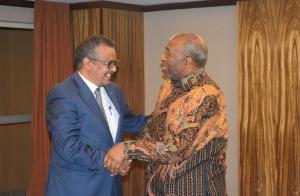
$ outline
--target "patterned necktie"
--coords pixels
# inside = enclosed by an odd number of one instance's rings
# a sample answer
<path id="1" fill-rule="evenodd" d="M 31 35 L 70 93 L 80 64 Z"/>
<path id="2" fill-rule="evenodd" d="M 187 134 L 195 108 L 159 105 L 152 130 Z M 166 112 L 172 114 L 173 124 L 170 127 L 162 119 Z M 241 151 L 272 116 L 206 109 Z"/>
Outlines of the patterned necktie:
<path id="1" fill-rule="evenodd" d="M 106 119 L 105 111 L 103 107 L 101 94 L 100 90 L 99 86 L 94 92 L 94 94 L 97 96 L 95 97 L 97 102 L 104 117 L 107 124 L 108 124 L 107 117 Z"/>

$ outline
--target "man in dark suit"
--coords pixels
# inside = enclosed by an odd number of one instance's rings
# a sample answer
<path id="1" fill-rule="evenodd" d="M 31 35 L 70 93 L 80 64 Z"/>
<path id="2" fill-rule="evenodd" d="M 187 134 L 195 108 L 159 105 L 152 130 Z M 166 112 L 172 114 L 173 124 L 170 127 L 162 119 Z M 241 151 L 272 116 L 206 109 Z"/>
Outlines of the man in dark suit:
<path id="1" fill-rule="evenodd" d="M 111 175 L 103 163 L 104 156 L 107 150 L 115 144 L 123 140 L 123 132 L 124 130 L 136 133 L 144 126 L 146 119 L 143 115 L 137 116 L 132 114 L 129 109 L 123 94 L 119 87 L 110 80 L 111 76 L 117 69 L 118 61 L 116 58 L 116 52 L 114 44 L 110 39 L 100 36 L 92 36 L 82 42 L 75 52 L 75 63 L 78 71 L 50 90 L 47 99 L 47 125 L 53 144 L 52 152 L 49 167 L 48 181 L 46 191 L 46 196 L 117 196 L 122 195 L 121 183 L 121 179 L 120 175 Z M 126 167 L 124 172 L 130 168 Z"/>

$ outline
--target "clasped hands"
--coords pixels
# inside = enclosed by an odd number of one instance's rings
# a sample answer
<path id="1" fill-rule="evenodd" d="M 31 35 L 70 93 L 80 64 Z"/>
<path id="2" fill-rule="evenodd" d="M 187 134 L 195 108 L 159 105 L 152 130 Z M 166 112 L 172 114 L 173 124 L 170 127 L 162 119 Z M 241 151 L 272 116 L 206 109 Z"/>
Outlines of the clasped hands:
<path id="1" fill-rule="evenodd" d="M 128 174 L 132 160 L 127 160 L 125 159 L 124 148 L 124 144 L 122 141 L 121 143 L 115 144 L 112 148 L 108 150 L 104 158 L 104 164 L 111 174 L 112 175 L 119 175 L 124 176 Z"/>
<path id="2" fill-rule="evenodd" d="M 132 160 L 127 160 L 125 159 L 124 148 L 124 144 L 125 143 L 121 142 L 117 144 L 116 144 L 111 148 L 108 150 L 104 158 L 104 164 L 111 174 L 112 175 L 119 175 L 124 176 L 128 174 Z M 192 146 L 193 146 L 195 151 L 199 151 L 203 146 L 202 140 L 203 136 L 201 131 L 199 131 L 194 141 Z M 211 124 L 204 127 L 207 128 L 211 128 Z"/>

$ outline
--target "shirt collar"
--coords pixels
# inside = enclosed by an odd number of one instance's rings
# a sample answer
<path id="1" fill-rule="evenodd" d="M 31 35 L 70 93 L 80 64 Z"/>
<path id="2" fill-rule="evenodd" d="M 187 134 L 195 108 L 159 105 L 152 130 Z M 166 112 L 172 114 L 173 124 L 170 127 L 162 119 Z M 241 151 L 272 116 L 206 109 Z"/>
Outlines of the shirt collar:
<path id="1" fill-rule="evenodd" d="M 178 80 L 172 80 L 171 78 L 172 83 L 175 88 L 181 88 L 185 91 L 187 91 L 191 90 L 194 86 L 197 86 L 203 82 L 204 82 L 206 73 L 205 72 L 204 68 L 200 68 L 199 70 L 185 77 Z"/>
<path id="2" fill-rule="evenodd" d="M 95 90 L 99 87 L 98 86 L 91 82 L 78 72 L 79 75 L 82 79 L 92 92 L 94 95 Z"/>

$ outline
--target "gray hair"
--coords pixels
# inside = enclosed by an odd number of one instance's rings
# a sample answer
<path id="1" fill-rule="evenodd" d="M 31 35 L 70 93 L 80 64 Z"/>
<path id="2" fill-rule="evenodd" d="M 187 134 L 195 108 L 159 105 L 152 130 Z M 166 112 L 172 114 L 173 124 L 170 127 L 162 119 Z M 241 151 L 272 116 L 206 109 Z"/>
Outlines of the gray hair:
<path id="1" fill-rule="evenodd" d="M 94 49 L 101 45 L 105 45 L 111 47 L 115 49 L 115 45 L 114 41 L 108 38 L 101 35 L 95 35 L 89 37 L 83 41 L 82 41 L 80 45 L 76 48 L 74 58 L 74 64 L 76 65 L 77 69 L 80 69 L 82 67 L 83 59 L 86 57 L 93 58 L 97 58 L 97 54 Z"/>
<path id="2" fill-rule="evenodd" d="M 207 62 L 208 52 L 208 47 L 203 38 L 200 36 L 194 33 L 181 33 L 173 36 L 173 38 L 177 38 L 185 40 L 184 41 L 184 48 L 183 50 L 187 56 L 191 57 L 197 66 L 202 67 L 204 67 L 205 66 Z"/>

